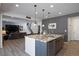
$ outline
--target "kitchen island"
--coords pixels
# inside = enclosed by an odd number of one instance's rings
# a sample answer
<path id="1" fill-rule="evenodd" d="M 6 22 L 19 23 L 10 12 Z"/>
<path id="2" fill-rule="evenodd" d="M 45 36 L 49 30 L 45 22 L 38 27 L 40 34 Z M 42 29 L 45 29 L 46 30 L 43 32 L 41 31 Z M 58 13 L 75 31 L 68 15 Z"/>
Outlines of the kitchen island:
<path id="1" fill-rule="evenodd" d="M 65 36 L 56 34 L 52 34 L 50 35 L 33 35 L 25 36 L 25 52 L 32 56 L 54 56 L 63 48 L 64 42 L 64 38 L 63 37 Z"/>

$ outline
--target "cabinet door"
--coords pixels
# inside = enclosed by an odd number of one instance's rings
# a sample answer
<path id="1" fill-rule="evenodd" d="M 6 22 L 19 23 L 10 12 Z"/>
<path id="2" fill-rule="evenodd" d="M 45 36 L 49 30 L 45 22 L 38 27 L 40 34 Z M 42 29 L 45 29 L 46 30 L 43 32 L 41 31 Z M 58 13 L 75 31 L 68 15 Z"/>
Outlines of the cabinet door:
<path id="1" fill-rule="evenodd" d="M 47 52 L 48 56 L 55 56 L 55 40 L 51 40 L 53 41 L 49 41 L 47 44 Z"/>
<path id="2" fill-rule="evenodd" d="M 56 54 L 60 51 L 64 44 L 64 39 L 61 37 L 60 37 L 56 39 L 55 42 L 55 50 Z"/>
<path id="3" fill-rule="evenodd" d="M 38 56 L 47 56 L 47 43 L 39 41 L 40 40 L 36 40 L 35 43 L 35 55 Z"/>

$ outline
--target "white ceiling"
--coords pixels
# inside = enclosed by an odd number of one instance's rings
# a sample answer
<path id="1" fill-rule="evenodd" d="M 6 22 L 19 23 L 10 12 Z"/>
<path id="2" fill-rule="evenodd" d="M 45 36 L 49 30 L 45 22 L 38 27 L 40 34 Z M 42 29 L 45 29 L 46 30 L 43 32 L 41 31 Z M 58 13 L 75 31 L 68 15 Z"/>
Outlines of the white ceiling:
<path id="1" fill-rule="evenodd" d="M 37 18 L 39 19 L 43 19 L 43 14 L 42 9 L 46 9 L 45 10 L 44 16 L 45 15 L 44 17 L 45 19 L 48 14 L 46 13 L 51 12 L 51 14 L 49 14 L 48 18 L 60 16 L 74 13 L 78 13 L 79 11 L 79 3 L 36 3 L 37 7 L 37 13 L 38 11 Z M 2 4 L 2 10 L 4 13 L 8 13 L 20 15 L 23 15 L 25 19 L 25 16 L 35 17 L 34 13 L 35 15 L 34 3 L 15 3 L 17 4 L 13 3 L 6 3 Z M 16 6 L 14 5 L 19 4 L 19 6 L 17 9 Z M 52 8 L 50 8 L 50 5 L 54 5 L 54 7 Z M 62 12 L 62 14 L 57 14 L 60 12 Z"/>

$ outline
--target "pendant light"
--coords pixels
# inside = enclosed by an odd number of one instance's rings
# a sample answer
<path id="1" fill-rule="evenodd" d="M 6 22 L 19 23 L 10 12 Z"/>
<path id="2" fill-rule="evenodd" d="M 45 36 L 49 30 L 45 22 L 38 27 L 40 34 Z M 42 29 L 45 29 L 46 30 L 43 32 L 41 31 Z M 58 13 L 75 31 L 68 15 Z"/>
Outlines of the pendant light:
<path id="1" fill-rule="evenodd" d="M 34 26 L 36 26 L 37 25 L 36 18 L 37 11 L 36 10 L 37 5 L 34 5 L 35 11 L 35 21 Z"/>
<path id="2" fill-rule="evenodd" d="M 45 9 L 42 9 L 43 15 L 43 20 L 44 18 L 44 13 Z M 46 25 L 42 24 L 42 28 L 43 27 Z"/>

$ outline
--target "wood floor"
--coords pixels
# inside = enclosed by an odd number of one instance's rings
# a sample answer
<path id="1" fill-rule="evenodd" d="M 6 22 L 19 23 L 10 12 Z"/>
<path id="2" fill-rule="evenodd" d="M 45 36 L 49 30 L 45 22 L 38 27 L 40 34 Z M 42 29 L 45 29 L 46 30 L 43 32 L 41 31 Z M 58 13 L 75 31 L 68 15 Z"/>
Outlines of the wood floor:
<path id="1" fill-rule="evenodd" d="M 15 44 L 14 43 L 12 40 L 8 40 L 6 44 L 8 45 L 4 45 L 4 47 L 2 48 L 0 48 L 0 56 L 30 56 L 26 53 L 25 52 L 25 40 L 23 39 L 16 39 Z M 5 43 L 5 42 L 4 41 L 4 43 Z M 9 44 L 7 44 L 7 43 L 8 43 Z"/>
<path id="2" fill-rule="evenodd" d="M 70 41 L 66 43 L 65 42 L 63 49 L 56 55 L 61 56 L 79 56 L 79 40 L 72 40 L 74 41 Z"/>
<path id="3" fill-rule="evenodd" d="M 8 44 L 6 46 L 5 44 L 3 48 L 0 48 L 0 56 L 30 56 L 26 53 L 25 52 L 25 40 L 23 39 L 16 39 L 15 44 L 12 42 L 14 41 L 8 40 Z M 63 49 L 56 55 L 59 56 L 79 56 L 79 41 L 71 41 L 66 43 L 65 42 Z"/>

